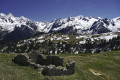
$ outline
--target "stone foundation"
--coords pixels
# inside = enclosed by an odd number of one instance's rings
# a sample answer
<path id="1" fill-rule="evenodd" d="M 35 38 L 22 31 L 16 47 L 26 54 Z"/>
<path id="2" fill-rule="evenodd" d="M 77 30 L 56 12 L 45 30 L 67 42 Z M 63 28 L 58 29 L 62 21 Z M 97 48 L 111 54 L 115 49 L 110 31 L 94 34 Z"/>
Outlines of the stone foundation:
<path id="1" fill-rule="evenodd" d="M 23 54 L 18 54 L 18 55 L 14 57 L 15 58 L 11 60 L 16 64 L 20 65 L 21 66 L 31 66 L 35 68 L 36 69 L 40 69 L 40 67 L 42 71 L 41 71 L 44 76 L 57 76 L 66 75 L 70 75 L 74 74 L 75 62 L 73 61 L 68 60 L 68 64 L 67 62 L 66 67 L 63 67 L 64 59 L 62 57 L 56 56 L 48 56 L 44 57 L 42 54 L 34 53 L 27 53 L 29 54 L 25 53 Z"/>

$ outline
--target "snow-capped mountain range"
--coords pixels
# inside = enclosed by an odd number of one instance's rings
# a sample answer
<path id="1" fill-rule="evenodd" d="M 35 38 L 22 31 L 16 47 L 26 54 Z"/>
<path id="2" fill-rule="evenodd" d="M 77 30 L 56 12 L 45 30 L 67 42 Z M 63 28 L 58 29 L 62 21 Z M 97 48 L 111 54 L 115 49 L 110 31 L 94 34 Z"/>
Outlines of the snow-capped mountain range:
<path id="1" fill-rule="evenodd" d="M 119 17 L 112 19 L 103 18 L 97 17 L 97 18 L 89 16 L 91 17 L 78 16 L 76 17 L 69 16 L 68 18 L 62 19 L 56 19 L 50 22 L 39 22 L 31 20 L 23 16 L 21 17 L 16 17 L 11 14 L 11 13 L 7 15 L 6 15 L 2 13 L 0 13 L 0 40 L 8 41 L 19 40 L 23 39 L 28 38 L 37 33 L 46 33 L 57 32 L 61 33 L 76 34 L 78 35 L 83 34 L 95 34 L 111 32 L 115 32 L 120 31 L 120 17 Z"/>

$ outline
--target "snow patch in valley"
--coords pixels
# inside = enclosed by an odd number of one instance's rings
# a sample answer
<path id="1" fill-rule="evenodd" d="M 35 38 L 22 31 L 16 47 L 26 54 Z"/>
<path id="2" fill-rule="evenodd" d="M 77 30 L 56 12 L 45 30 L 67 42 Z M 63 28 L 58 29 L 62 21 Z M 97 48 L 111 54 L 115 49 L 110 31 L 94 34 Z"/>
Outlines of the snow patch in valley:
<path id="1" fill-rule="evenodd" d="M 93 43 L 95 40 L 99 40 L 103 39 L 108 41 L 113 38 L 118 36 L 118 35 L 111 33 L 106 33 L 99 35 L 99 37 L 94 37 L 91 35 L 78 36 L 76 36 L 76 39 L 84 39 L 78 43 L 81 44 L 85 44 L 86 43 L 86 39 L 90 39 Z"/>
<path id="2" fill-rule="evenodd" d="M 103 35 L 98 38 L 102 39 L 106 39 L 108 41 L 114 37 L 115 37 L 119 36 L 117 35 L 113 34 L 115 35 L 111 34 L 109 35 Z"/>

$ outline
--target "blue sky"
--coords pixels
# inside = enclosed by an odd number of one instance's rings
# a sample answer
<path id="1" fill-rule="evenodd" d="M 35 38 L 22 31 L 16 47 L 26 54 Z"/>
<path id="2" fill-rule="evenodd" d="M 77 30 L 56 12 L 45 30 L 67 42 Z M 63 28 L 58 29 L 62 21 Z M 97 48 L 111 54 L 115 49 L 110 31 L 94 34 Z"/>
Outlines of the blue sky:
<path id="1" fill-rule="evenodd" d="M 0 0 L 0 13 L 4 13 L 6 14 L 11 13 L 15 16 L 19 17 L 20 16 L 24 16 L 33 20 L 38 21 L 49 21 L 53 20 L 57 18 L 65 18 L 69 16 L 71 14 L 73 16 L 83 15 L 84 16 L 91 16 L 96 17 L 109 18 L 109 19 L 120 16 L 120 0 Z"/>

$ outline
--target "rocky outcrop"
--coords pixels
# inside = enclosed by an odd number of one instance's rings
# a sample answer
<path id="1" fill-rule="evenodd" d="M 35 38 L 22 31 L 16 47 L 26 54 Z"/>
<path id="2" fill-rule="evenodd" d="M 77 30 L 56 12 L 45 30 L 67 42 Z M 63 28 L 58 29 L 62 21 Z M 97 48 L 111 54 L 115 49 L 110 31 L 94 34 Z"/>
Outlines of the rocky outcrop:
<path id="1" fill-rule="evenodd" d="M 74 74 L 75 62 L 70 60 L 68 60 L 68 64 L 67 62 L 66 67 L 63 67 L 64 59 L 62 57 L 56 56 L 50 56 L 50 55 L 45 57 L 41 54 L 39 54 L 35 52 L 33 53 L 29 53 L 19 54 L 12 59 L 12 61 L 16 64 L 20 65 L 21 66 L 31 66 L 36 69 L 40 69 L 41 71 L 44 76 L 54 76 L 69 75 Z"/>

